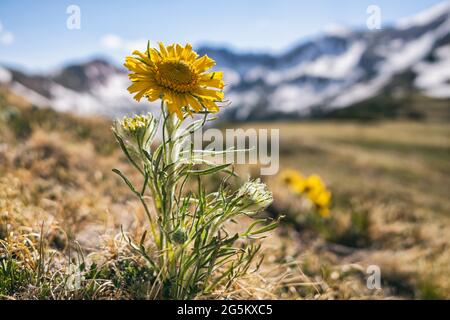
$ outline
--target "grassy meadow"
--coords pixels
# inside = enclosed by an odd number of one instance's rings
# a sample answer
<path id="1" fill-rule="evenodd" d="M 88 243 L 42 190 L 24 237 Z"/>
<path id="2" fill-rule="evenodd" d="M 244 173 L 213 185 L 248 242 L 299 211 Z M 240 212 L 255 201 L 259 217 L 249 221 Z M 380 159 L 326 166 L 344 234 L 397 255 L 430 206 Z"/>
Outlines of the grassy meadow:
<path id="1" fill-rule="evenodd" d="M 333 194 L 330 218 L 324 219 L 306 211 L 300 206 L 298 197 L 290 192 L 276 176 L 263 178 L 274 194 L 274 201 L 265 215 L 284 216 L 280 226 L 262 241 L 261 265 L 228 288 L 220 288 L 210 295 L 197 297 L 201 299 L 359 299 L 414 298 L 419 299 L 450 298 L 450 202 L 449 197 L 450 175 L 450 129 L 448 122 L 392 120 L 363 122 L 325 120 L 314 121 L 255 123 L 239 125 L 244 128 L 280 128 L 280 167 L 296 169 L 306 174 L 320 174 Z M 133 179 L 137 179 L 113 138 L 110 119 L 85 118 L 37 108 L 3 88 L 0 92 L 0 299 L 141 299 L 150 297 L 154 275 L 149 274 L 141 257 L 133 252 L 122 236 L 122 232 L 137 240 L 146 228 L 144 211 L 125 185 L 110 170 L 116 167 Z M 368 265 L 379 265 L 381 272 L 382 289 L 370 290 L 366 285 Z M 257 172 L 255 167 L 236 167 L 243 176 Z"/>

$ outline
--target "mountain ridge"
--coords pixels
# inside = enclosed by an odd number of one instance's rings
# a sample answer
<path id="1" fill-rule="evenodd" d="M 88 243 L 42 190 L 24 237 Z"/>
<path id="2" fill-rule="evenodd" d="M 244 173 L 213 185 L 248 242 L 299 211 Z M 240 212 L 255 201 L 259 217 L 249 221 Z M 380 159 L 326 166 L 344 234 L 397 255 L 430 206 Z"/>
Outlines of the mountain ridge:
<path id="1" fill-rule="evenodd" d="M 410 96 L 421 95 L 433 100 L 450 101 L 450 2 L 443 2 L 415 16 L 402 20 L 393 26 L 378 31 L 350 30 L 343 32 L 329 32 L 308 41 L 303 42 L 280 54 L 258 53 L 238 53 L 228 48 L 199 47 L 198 54 L 207 54 L 216 60 L 218 69 L 225 70 L 226 96 L 232 103 L 221 111 L 223 120 L 263 120 L 289 117 L 298 118 L 331 114 L 336 110 L 350 107 L 377 99 L 388 90 L 394 100 L 399 96 Z M 26 96 L 33 104 L 40 106 L 50 106 L 60 111 L 69 111 L 81 114 L 99 114 L 113 117 L 145 110 L 144 106 L 135 102 L 125 89 L 129 84 L 125 70 L 100 58 L 82 63 L 69 65 L 52 74 L 30 75 L 12 68 L 0 67 L 0 82 L 10 87 L 14 93 Z"/>

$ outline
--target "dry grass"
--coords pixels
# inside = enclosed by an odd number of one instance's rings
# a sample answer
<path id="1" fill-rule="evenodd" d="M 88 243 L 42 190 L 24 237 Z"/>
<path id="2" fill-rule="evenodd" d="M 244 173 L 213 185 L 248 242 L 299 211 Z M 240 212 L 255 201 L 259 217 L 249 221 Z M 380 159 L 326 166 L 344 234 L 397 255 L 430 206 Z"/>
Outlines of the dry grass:
<path id="1" fill-rule="evenodd" d="M 430 122 L 378 122 L 366 123 L 338 122 L 302 122 L 298 123 L 266 123 L 256 125 L 262 128 L 280 128 L 281 167 L 295 168 L 309 174 L 316 173 L 324 177 L 334 194 L 333 217 L 328 226 L 317 231 L 326 237 L 327 243 L 321 244 L 315 253 L 323 251 L 331 254 L 334 265 L 359 263 L 362 267 L 373 264 L 380 265 L 385 286 L 384 295 L 395 295 L 413 298 L 427 298 L 450 297 L 450 268 L 449 262 L 450 228 L 450 202 L 448 197 L 450 182 L 450 130 L 448 123 Z M 277 191 L 278 206 L 282 210 L 293 210 L 293 215 L 298 215 L 295 209 L 296 202 L 292 198 L 275 179 L 270 179 L 273 184 L 272 190 Z M 297 228 L 303 224 L 297 221 Z"/>

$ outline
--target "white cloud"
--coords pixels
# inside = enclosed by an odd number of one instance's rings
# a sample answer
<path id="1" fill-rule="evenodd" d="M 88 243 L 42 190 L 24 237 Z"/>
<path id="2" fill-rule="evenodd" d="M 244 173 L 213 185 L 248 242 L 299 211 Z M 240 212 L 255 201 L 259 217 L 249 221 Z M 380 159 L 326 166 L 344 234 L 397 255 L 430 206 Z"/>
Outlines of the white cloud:
<path id="1" fill-rule="evenodd" d="M 102 46 L 103 46 L 110 49 L 117 49 L 121 47 L 123 43 L 123 41 L 119 36 L 112 34 L 108 34 L 104 36 L 103 36 L 100 41 Z"/>
<path id="2" fill-rule="evenodd" d="M 3 31 L 5 32 L 0 33 L 0 43 L 4 45 L 9 45 L 13 43 L 14 41 L 14 36 L 11 32 L 7 31 Z"/>
<path id="3" fill-rule="evenodd" d="M 9 45 L 13 43 L 14 41 L 14 36 L 11 32 L 4 29 L 3 25 L 0 20 L 0 45 Z"/>
<path id="4" fill-rule="evenodd" d="M 113 34 L 106 34 L 99 40 L 102 46 L 108 49 L 126 52 L 130 52 L 134 50 L 144 50 L 147 46 L 147 39 L 142 39 L 126 40 L 117 35 Z"/>

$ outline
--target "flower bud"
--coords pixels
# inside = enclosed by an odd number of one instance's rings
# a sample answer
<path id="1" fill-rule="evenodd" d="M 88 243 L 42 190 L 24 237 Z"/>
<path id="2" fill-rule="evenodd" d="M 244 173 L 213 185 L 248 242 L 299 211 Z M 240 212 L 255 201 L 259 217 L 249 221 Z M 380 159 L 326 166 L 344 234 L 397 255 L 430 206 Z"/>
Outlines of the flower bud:
<path id="1" fill-rule="evenodd" d="M 156 129 L 156 122 L 152 114 L 148 113 L 150 114 L 144 115 L 136 115 L 132 117 L 125 117 L 121 120 L 117 120 L 114 125 L 113 129 L 127 145 L 136 151 L 139 151 L 139 149 L 143 149 L 147 150 L 150 146 Z"/>
<path id="2" fill-rule="evenodd" d="M 237 195 L 241 198 L 241 206 L 242 210 L 249 212 L 256 213 L 265 209 L 273 202 L 273 197 L 271 192 L 267 188 L 266 184 L 262 183 L 259 178 L 258 179 L 251 181 L 246 182 L 239 190 Z"/>
<path id="3" fill-rule="evenodd" d="M 171 240 L 174 242 L 178 244 L 182 244 L 186 242 L 187 238 L 187 235 L 185 231 L 181 229 L 177 229 L 171 236 Z"/>

